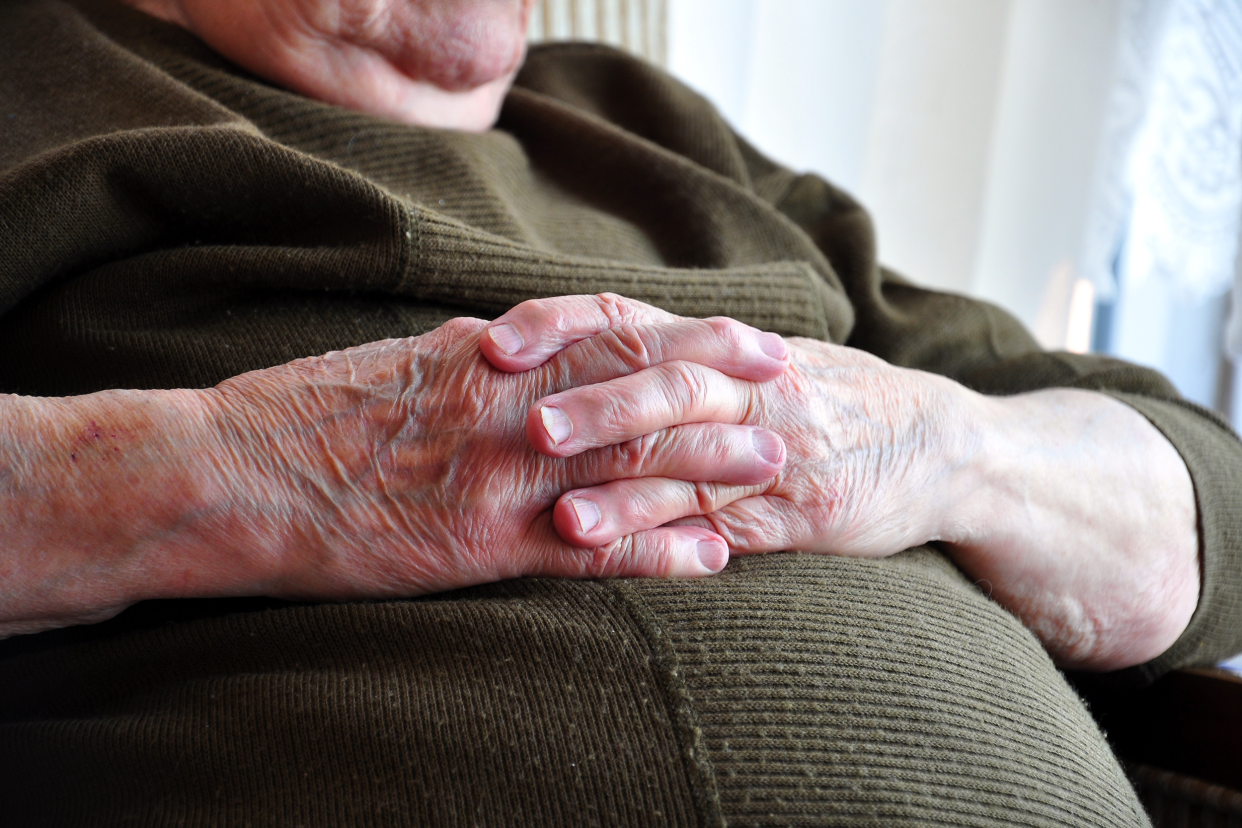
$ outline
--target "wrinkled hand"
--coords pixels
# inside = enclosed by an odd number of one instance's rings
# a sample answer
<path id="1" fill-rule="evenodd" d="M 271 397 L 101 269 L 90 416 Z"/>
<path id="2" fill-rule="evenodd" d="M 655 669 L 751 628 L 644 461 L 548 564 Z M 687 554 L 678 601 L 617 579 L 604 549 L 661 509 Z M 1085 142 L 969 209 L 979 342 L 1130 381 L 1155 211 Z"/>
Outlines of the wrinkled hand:
<path id="1" fill-rule="evenodd" d="M 517 576 L 698 576 L 718 571 L 727 561 L 727 546 L 713 531 L 698 527 L 647 527 L 635 532 L 613 532 L 607 542 L 567 544 L 553 531 L 551 509 L 561 492 L 619 479 L 674 475 L 683 481 L 711 481 L 717 506 L 754 491 L 779 471 L 784 456 L 780 440 L 764 429 L 713 422 L 704 417 L 666 429 L 657 439 L 620 440 L 561 459 L 533 451 L 525 436 L 527 410 L 536 399 L 574 386 L 632 376 L 639 387 L 658 384 L 660 372 L 686 371 L 684 359 L 713 367 L 742 385 L 773 379 L 785 370 L 788 359 L 778 339 L 725 319 L 622 328 L 574 345 L 536 370 L 518 375 L 496 371 L 479 354 L 480 320 L 457 319 L 418 339 L 381 342 L 232 378 L 211 391 L 221 444 L 215 455 L 231 458 L 218 475 L 228 500 L 216 510 L 227 516 L 232 538 L 244 531 L 280 565 L 259 591 L 269 594 L 335 599 L 427 593 Z M 779 347 L 775 358 L 762 350 L 775 342 Z"/>
<path id="2" fill-rule="evenodd" d="M 270 80 L 320 100 L 419 125 L 473 131 L 487 130 L 496 119 L 503 99 L 524 58 L 526 25 L 533 0 L 124 0 L 134 7 L 191 31 L 228 58 Z"/>
<path id="3" fill-rule="evenodd" d="M 660 431 L 673 423 L 710 421 L 760 426 L 781 436 L 788 452 L 784 470 L 752 495 L 721 506 L 721 499 L 703 495 L 706 486 L 682 496 L 671 480 L 624 480 L 565 493 L 556 509 L 556 526 L 566 540 L 585 547 L 671 520 L 712 529 L 740 554 L 794 549 L 859 556 L 885 556 L 937 537 L 946 503 L 955 496 L 953 472 L 971 449 L 965 414 L 951 382 L 935 375 L 897 368 L 863 352 L 808 339 L 788 339 L 791 367 L 775 381 L 762 385 L 736 380 L 709 366 L 684 362 L 652 369 L 600 385 L 573 388 L 540 400 L 528 415 L 527 433 L 533 447 L 550 457 L 569 457 L 634 438 L 659 439 Z M 566 297 L 525 303 L 496 320 L 489 333 L 504 325 L 504 339 L 520 331 L 524 347 L 508 355 L 492 333 L 482 341 L 485 355 L 503 370 L 520 370 L 539 363 L 565 344 L 628 324 L 671 323 L 678 318 L 643 304 L 607 294 L 602 297 Z M 598 510 L 602 520 L 588 530 L 576 516 Z"/>
<path id="4" fill-rule="evenodd" d="M 675 481 L 623 480 L 566 492 L 555 507 L 555 528 L 570 542 L 587 547 L 652 526 L 696 526 L 719 534 L 735 553 L 797 550 L 855 556 L 884 556 L 930 541 L 943 541 L 958 565 L 1037 634 L 1055 658 L 1066 666 L 1106 670 L 1139 663 L 1163 652 L 1185 628 L 1198 600 L 1198 553 L 1195 500 L 1186 467 L 1171 444 L 1138 412 L 1102 394 L 1057 388 L 1008 398 L 984 397 L 940 376 L 894 366 L 858 350 L 805 339 L 789 339 L 790 369 L 771 384 L 743 383 L 705 365 L 663 366 L 601 384 L 568 389 L 537 401 L 527 417 L 530 444 L 547 456 L 566 458 L 645 435 L 654 442 L 669 424 L 709 420 L 762 427 L 780 435 L 788 452 L 783 471 L 748 497 L 681 497 Z M 493 322 L 481 345 L 489 361 L 506 371 L 526 371 L 569 344 L 624 325 L 672 323 L 677 317 L 624 298 L 579 296 L 526 302 Z M 588 527 L 577 516 L 599 512 L 600 521 Z"/>

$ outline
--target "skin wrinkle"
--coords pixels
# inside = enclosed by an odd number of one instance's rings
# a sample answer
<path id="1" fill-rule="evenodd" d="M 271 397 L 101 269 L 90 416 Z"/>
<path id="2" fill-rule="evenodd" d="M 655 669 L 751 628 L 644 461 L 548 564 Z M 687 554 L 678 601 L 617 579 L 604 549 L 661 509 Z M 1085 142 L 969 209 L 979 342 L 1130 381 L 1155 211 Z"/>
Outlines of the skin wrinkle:
<path id="1" fill-rule="evenodd" d="M 343 460 L 334 450 L 325 431 L 321 429 L 315 429 L 311 434 L 329 468 L 335 476 L 337 484 L 345 487 L 345 493 L 359 500 L 365 497 L 358 486 L 356 477 L 347 469 Z M 319 410 L 330 410 L 330 406 L 326 404 L 321 387 L 317 384 L 310 384 L 307 388 L 307 392 Z M 305 416 L 311 410 L 295 402 L 293 406 L 296 415 Z M 329 495 L 329 488 L 325 483 L 318 487 L 325 498 L 336 500 Z"/>
<path id="2" fill-rule="evenodd" d="M 242 473 L 224 502 L 254 501 L 232 517 L 234 551 L 253 543 L 263 548 L 241 593 L 265 583 L 268 594 L 320 598 L 415 594 L 522 574 L 702 574 L 692 550 L 695 537 L 667 533 L 711 526 L 740 553 L 793 548 L 881 556 L 937 535 L 934 496 L 960 503 L 978 482 L 962 487 L 952 475 L 930 495 L 927 482 L 964 467 L 963 445 L 979 456 L 1012 456 L 1012 449 L 934 439 L 930 426 L 993 413 L 974 396 L 947 381 L 888 365 L 848 348 L 810 341 L 795 343 L 787 371 L 766 385 L 724 378 L 717 367 L 688 369 L 674 343 L 716 338 L 696 354 L 726 363 L 736 358 L 739 339 L 728 323 L 670 326 L 660 335 L 636 330 L 647 360 L 668 356 L 672 360 L 608 386 L 587 344 L 544 369 L 516 375 L 494 370 L 478 353 L 483 321 L 459 320 L 419 338 L 342 352 L 234 378 L 206 396 L 227 408 L 228 433 L 248 446 L 231 451 Z M 622 439 L 638 417 L 723 418 L 742 412 L 783 437 L 789 462 L 768 484 L 752 489 L 691 481 L 665 490 L 693 510 L 710 514 L 579 550 L 557 543 L 550 518 L 560 479 L 581 486 L 585 475 L 620 476 L 637 461 L 654 467 L 684 451 L 721 451 L 724 446 L 670 432 L 655 440 L 638 439 L 629 450 L 605 450 L 573 462 L 534 453 L 523 439 L 522 407 L 536 405 L 542 392 L 575 385 L 561 395 L 608 401 L 614 418 L 600 420 Z M 658 496 L 641 490 L 638 506 L 664 523 Z M 753 459 L 747 431 L 738 430 L 729 444 Z M 218 576 L 169 562 L 173 577 Z M 964 569 L 995 584 L 996 574 L 965 559 Z M 314 486 L 335 508 L 319 509 L 305 489 Z M 1007 400 L 989 404 L 1028 428 L 1031 418 L 1013 417 Z M 42 598 L 46 616 L 62 615 L 51 598 Z M 1099 612 L 1100 624 L 1114 625 L 1113 617 Z M 273 508 L 266 501 L 283 499 L 290 506 Z M 1101 413 L 1102 432 L 1114 430 Z"/>
<path id="3" fill-rule="evenodd" d="M 680 421 L 699 412 L 695 406 L 714 396 L 708 393 L 708 384 L 699 369 L 691 363 L 683 362 L 675 362 L 663 368 L 659 375 L 665 381 L 660 384 L 673 419 Z"/>
<path id="4" fill-rule="evenodd" d="M 807 358 L 794 358 L 790 371 L 773 386 L 783 405 L 774 409 L 777 422 L 761 422 L 785 436 L 790 461 L 766 491 L 771 502 L 742 500 L 711 520 L 699 521 L 697 525 L 711 526 L 727 538 L 741 538 L 739 522 L 754 520 L 783 527 L 780 531 L 764 533 L 767 548 L 798 548 L 866 555 L 889 554 L 892 547 L 915 545 L 936 535 L 926 496 L 918 494 L 925 474 L 930 480 L 941 474 L 942 464 L 928 464 L 915 474 L 916 460 L 906 455 L 912 447 L 941 449 L 926 436 L 928 414 L 915 405 L 901 429 L 895 427 L 888 398 L 901 393 L 875 368 L 884 364 L 870 357 L 850 354 L 853 365 L 834 365 Z M 804 411 L 803 423 L 820 423 L 818 430 L 807 431 L 804 426 L 790 431 L 780 422 L 788 411 Z M 824 522 L 816 531 L 806 519 L 790 521 L 790 514 L 813 504 Z M 885 491 L 890 498 L 894 490 L 910 492 L 911 501 L 886 505 L 879 495 Z M 829 393 L 812 391 L 816 376 Z M 758 399 L 774 396 L 766 386 Z M 908 372 L 893 375 L 914 378 L 920 374 Z M 799 432 L 814 439 L 800 440 Z M 847 348 L 831 352 L 848 354 Z M 828 346 L 810 345 L 821 351 Z"/>
<path id="5" fill-rule="evenodd" d="M 654 457 L 664 449 L 668 436 L 666 430 L 641 436 L 635 440 L 625 442 L 619 450 L 622 457 L 622 466 L 630 477 L 637 476 L 640 470 L 652 463 Z"/>
<path id="6" fill-rule="evenodd" d="M 610 330 L 624 323 L 632 312 L 630 303 L 622 297 L 613 293 L 604 293 L 594 297 L 602 314 L 606 321 L 605 330 Z M 563 330 L 568 328 L 569 320 L 562 320 Z"/>
<path id="7" fill-rule="evenodd" d="M 385 454 L 390 464 L 396 467 L 399 462 L 394 442 L 398 435 L 394 435 L 377 444 L 372 451 L 371 461 L 375 469 L 375 483 L 377 491 L 388 506 L 394 509 L 399 509 L 401 504 L 385 470 Z M 400 422 L 401 415 L 392 416 L 395 412 L 390 411 L 388 418 Z"/>
<path id="8" fill-rule="evenodd" d="M 720 511 L 713 512 L 706 517 L 710 526 L 728 542 L 732 550 L 739 554 L 748 554 L 750 550 L 759 550 L 776 546 L 796 548 L 796 544 L 784 544 L 783 537 L 770 529 L 774 524 L 767 515 L 754 512 L 752 500 L 758 502 L 759 498 L 740 500 L 733 505 L 733 509 L 727 514 Z M 787 518 L 797 520 L 796 516 L 787 514 Z M 805 535 L 805 525 L 800 533 Z"/>
<path id="9" fill-rule="evenodd" d="M 386 2 L 372 2 L 348 2 L 343 4 L 314 7 L 336 12 L 338 16 L 325 27 L 332 31 L 361 31 L 370 39 L 376 39 L 391 26 L 393 0 Z"/>
<path id="10" fill-rule="evenodd" d="M 249 454 L 243 463 L 262 469 L 259 480 L 279 480 L 279 470 L 295 472 L 291 482 L 302 497 L 313 494 L 309 501 L 320 505 L 308 515 L 283 509 L 273 509 L 268 504 L 274 495 L 269 486 L 263 486 L 264 494 L 249 497 L 244 510 L 255 519 L 267 515 L 269 523 L 275 517 L 278 525 L 291 527 L 296 524 L 301 527 L 296 533 L 286 530 L 280 533 L 292 541 L 295 535 L 302 534 L 330 539 L 335 521 L 321 519 L 322 510 L 327 506 L 330 514 L 343 515 L 342 506 L 325 481 L 307 470 L 315 468 L 315 454 L 296 450 L 303 440 L 320 440 L 322 432 L 301 418 L 309 415 L 311 410 L 301 404 L 300 398 L 285 399 L 283 405 L 274 403 L 281 398 L 279 394 L 267 394 L 277 409 L 275 417 L 257 422 L 253 418 L 242 416 L 237 421 L 250 423 L 249 438 L 263 446 L 265 450 Z M 266 450 L 290 442 L 283 438 L 302 438 L 293 442 L 293 453 L 287 448 L 282 452 Z M 301 366 L 314 370 L 323 364 L 316 360 L 306 360 Z M 312 395 L 320 395 L 320 388 L 312 382 L 305 387 Z M 321 567 L 329 566 L 322 558 L 317 565 Z M 282 428 L 281 423 L 290 424 Z"/>
<path id="11" fill-rule="evenodd" d="M 701 482 L 694 482 L 694 502 L 693 507 L 701 514 L 708 514 L 715 511 L 718 505 L 715 497 L 716 491 L 715 487 L 710 484 Z"/>
<path id="12" fill-rule="evenodd" d="M 317 461 L 326 460 L 338 484 L 352 488 L 350 476 L 340 465 L 338 459 L 326 443 L 323 429 L 305 428 L 300 435 L 304 439 L 294 443 L 291 449 L 286 450 L 285 462 L 280 466 L 298 469 L 297 479 L 301 484 L 299 488 L 303 494 L 312 493 L 314 501 L 320 504 L 320 508 L 331 507 L 334 512 L 339 512 L 341 504 L 338 496 L 333 492 L 330 480 L 323 478 Z M 292 411 L 291 422 L 301 422 L 300 417 L 309 417 L 313 410 L 301 404 L 299 398 L 293 397 L 288 406 Z M 314 385 L 309 385 L 307 391 L 313 395 L 317 392 Z M 314 422 L 308 418 L 305 422 Z"/>
<path id="13" fill-rule="evenodd" d="M 839 418 L 856 426 L 855 432 L 845 443 L 850 449 L 836 456 L 836 465 L 845 470 L 846 483 L 832 492 L 835 500 L 844 504 L 849 502 L 843 492 L 858 491 L 868 493 L 861 499 L 856 498 L 847 523 L 866 526 L 868 531 L 882 534 L 895 528 L 863 519 L 866 514 L 885 514 L 873 501 L 874 495 L 897 481 L 899 486 L 912 490 L 929 489 L 914 473 L 918 466 L 918 458 L 936 456 L 940 452 L 925 439 L 926 419 L 921 415 L 913 420 L 912 430 L 899 431 L 892 426 L 891 401 L 896 394 L 890 383 L 872 371 L 867 371 L 856 381 L 858 405 L 849 405 Z M 906 393 L 910 401 L 908 408 L 921 412 L 925 405 L 920 388 Z M 909 520 L 908 514 L 889 516 L 889 520 Z M 845 536 L 845 544 L 862 540 Z"/>
<path id="14" fill-rule="evenodd" d="M 914 435 L 906 431 L 899 434 L 889 423 L 891 416 L 886 410 L 878 418 L 864 403 L 864 417 L 870 429 L 864 431 L 860 443 L 862 458 L 863 491 L 879 491 L 886 481 L 896 480 L 906 488 L 913 489 L 921 485 L 926 489 L 925 482 L 912 479 L 919 476 L 911 473 L 919 467 L 916 458 L 934 456 L 940 453 L 918 437 L 926 420 L 919 416 L 913 423 Z M 890 395 L 880 382 L 874 390 L 866 390 L 862 396 L 863 400 L 876 399 L 878 407 L 885 407 Z M 910 406 L 917 410 L 921 406 L 916 392 Z M 875 432 L 879 432 L 880 439 L 867 439 L 876 437 Z M 854 522 L 862 522 L 856 514 Z"/>
<path id="15" fill-rule="evenodd" d="M 626 324 L 604 335 L 607 348 L 614 351 L 621 365 L 635 371 L 649 368 L 656 361 L 652 357 L 652 351 L 637 327 L 631 324 Z"/>
<path id="16" fill-rule="evenodd" d="M 632 566 L 635 552 L 632 536 L 625 536 L 611 543 L 593 550 L 589 556 L 584 556 L 583 561 L 589 561 L 589 565 L 583 570 L 581 577 L 594 578 L 610 578 Z"/>
<path id="17" fill-rule="evenodd" d="M 482 399 L 475 409 L 463 408 L 460 401 L 446 402 L 423 393 L 416 393 L 411 383 L 407 383 L 403 391 L 404 399 L 413 400 L 414 409 L 410 415 L 401 417 L 402 426 L 396 431 L 403 432 L 402 437 L 408 439 L 411 432 L 421 432 L 445 423 L 472 423 L 488 411 L 498 409 L 493 399 Z M 416 475 L 421 481 L 420 492 L 455 487 L 455 478 L 471 479 L 479 476 L 474 470 L 450 462 L 439 465 L 439 473 L 429 474 L 425 467 Z M 350 468 L 345 460 L 333 452 L 333 446 L 319 438 L 320 450 L 333 458 L 345 470 L 336 476 L 342 484 L 352 483 L 363 478 Z M 413 525 L 403 510 L 400 523 L 392 523 L 390 514 L 378 518 L 385 528 L 394 531 L 416 532 L 426 528 L 426 524 Z M 330 406 L 328 387 L 322 380 L 308 390 L 307 397 L 319 406 Z M 451 438 L 455 435 L 469 435 L 472 431 L 465 425 L 454 425 L 449 428 L 439 428 L 437 437 Z M 486 493 L 470 494 L 480 486 L 459 487 L 464 493 L 463 506 L 474 500 L 486 501 Z M 390 429 L 381 438 L 392 454 L 396 444 L 394 430 Z M 463 383 L 451 373 L 441 377 L 435 377 L 451 387 L 462 387 Z M 294 416 L 302 420 L 312 415 L 305 404 L 301 404 Z M 395 564 L 380 561 L 377 565 L 382 571 L 391 570 Z M 338 502 L 336 506 L 348 513 L 352 507 L 346 502 Z M 389 484 L 385 498 L 391 501 L 396 500 Z M 512 378 L 513 383 L 529 384 L 519 378 Z M 473 558 L 466 562 L 471 567 L 478 567 Z M 353 370 L 362 370 L 359 363 Z M 351 493 L 347 500 L 356 499 Z M 372 453 L 371 462 L 376 462 Z"/>
<path id="18" fill-rule="evenodd" d="M 342 355 L 344 361 L 344 365 L 347 377 L 347 381 L 349 385 L 359 385 L 358 368 L 352 355 L 345 351 Z"/>

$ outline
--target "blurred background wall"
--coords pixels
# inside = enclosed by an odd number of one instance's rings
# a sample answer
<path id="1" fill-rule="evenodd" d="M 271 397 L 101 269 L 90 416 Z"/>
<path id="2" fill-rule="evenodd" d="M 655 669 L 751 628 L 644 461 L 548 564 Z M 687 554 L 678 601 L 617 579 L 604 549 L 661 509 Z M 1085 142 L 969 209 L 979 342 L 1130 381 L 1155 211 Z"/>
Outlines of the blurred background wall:
<path id="1" fill-rule="evenodd" d="M 566 0 L 541 0 L 536 9 L 532 37 L 602 39 L 652 59 L 713 100 L 740 132 L 768 154 L 791 167 L 818 172 L 856 195 L 874 213 L 881 259 L 919 283 L 995 301 L 1023 320 L 1046 347 L 1107 352 L 1160 369 L 1190 398 L 1242 423 L 1242 384 L 1223 347 L 1242 203 L 1242 4 L 1231 0 Z"/>

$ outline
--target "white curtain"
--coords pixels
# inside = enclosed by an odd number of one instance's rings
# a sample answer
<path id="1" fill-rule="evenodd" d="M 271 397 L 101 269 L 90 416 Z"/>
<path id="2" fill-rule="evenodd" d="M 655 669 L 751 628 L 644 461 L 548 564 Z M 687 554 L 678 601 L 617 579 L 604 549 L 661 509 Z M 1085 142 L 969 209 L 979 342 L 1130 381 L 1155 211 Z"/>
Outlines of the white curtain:
<path id="1" fill-rule="evenodd" d="M 667 10 L 665 0 L 539 0 L 534 7 L 528 32 L 529 40 L 581 40 L 607 43 L 663 66 L 667 59 Z"/>
<path id="2" fill-rule="evenodd" d="M 1093 209 L 1084 246 L 1082 269 L 1105 298 L 1114 295 L 1116 273 L 1124 290 L 1153 278 L 1166 280 L 1182 295 L 1196 300 L 1225 291 L 1235 278 L 1242 214 L 1242 4 L 1236 0 L 1125 0 L 1118 49 L 1117 75 L 1112 93 Z M 1242 349 L 1242 319 L 1230 327 L 1233 340 Z"/>
<path id="3" fill-rule="evenodd" d="M 1124 5 L 1118 52 L 1118 71 L 1112 94 L 1094 208 L 1084 249 L 1083 270 L 1104 295 L 1113 295 L 1115 271 L 1127 286 L 1140 286 L 1148 278 L 1164 278 L 1191 299 L 1221 293 L 1234 280 L 1242 214 L 1242 3 L 1237 0 L 1127 0 Z"/>

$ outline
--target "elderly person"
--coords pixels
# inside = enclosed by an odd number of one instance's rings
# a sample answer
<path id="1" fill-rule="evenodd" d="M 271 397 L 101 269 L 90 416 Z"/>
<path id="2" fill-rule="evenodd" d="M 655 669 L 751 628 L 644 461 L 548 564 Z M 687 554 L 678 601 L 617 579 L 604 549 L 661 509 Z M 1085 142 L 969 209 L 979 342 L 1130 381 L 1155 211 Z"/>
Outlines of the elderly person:
<path id="1" fill-rule="evenodd" d="M 1042 353 L 1012 319 L 983 304 L 922 290 L 877 266 L 867 215 L 840 190 L 774 165 L 734 135 L 705 102 L 655 69 L 596 46 L 540 48 L 521 69 L 526 8 L 518 1 L 134 0 L 140 12 L 104 1 L 20 0 L 1 7 L 0 337 L 5 345 L 0 412 L 2 631 L 11 635 L 100 620 L 0 644 L 1 797 L 28 823 L 184 822 L 209 824 L 650 823 L 1143 824 L 1145 817 L 1096 727 L 1053 664 L 1135 680 L 1242 649 L 1242 508 L 1236 500 L 1242 444 L 1209 414 L 1182 402 L 1159 375 L 1106 359 Z"/>

